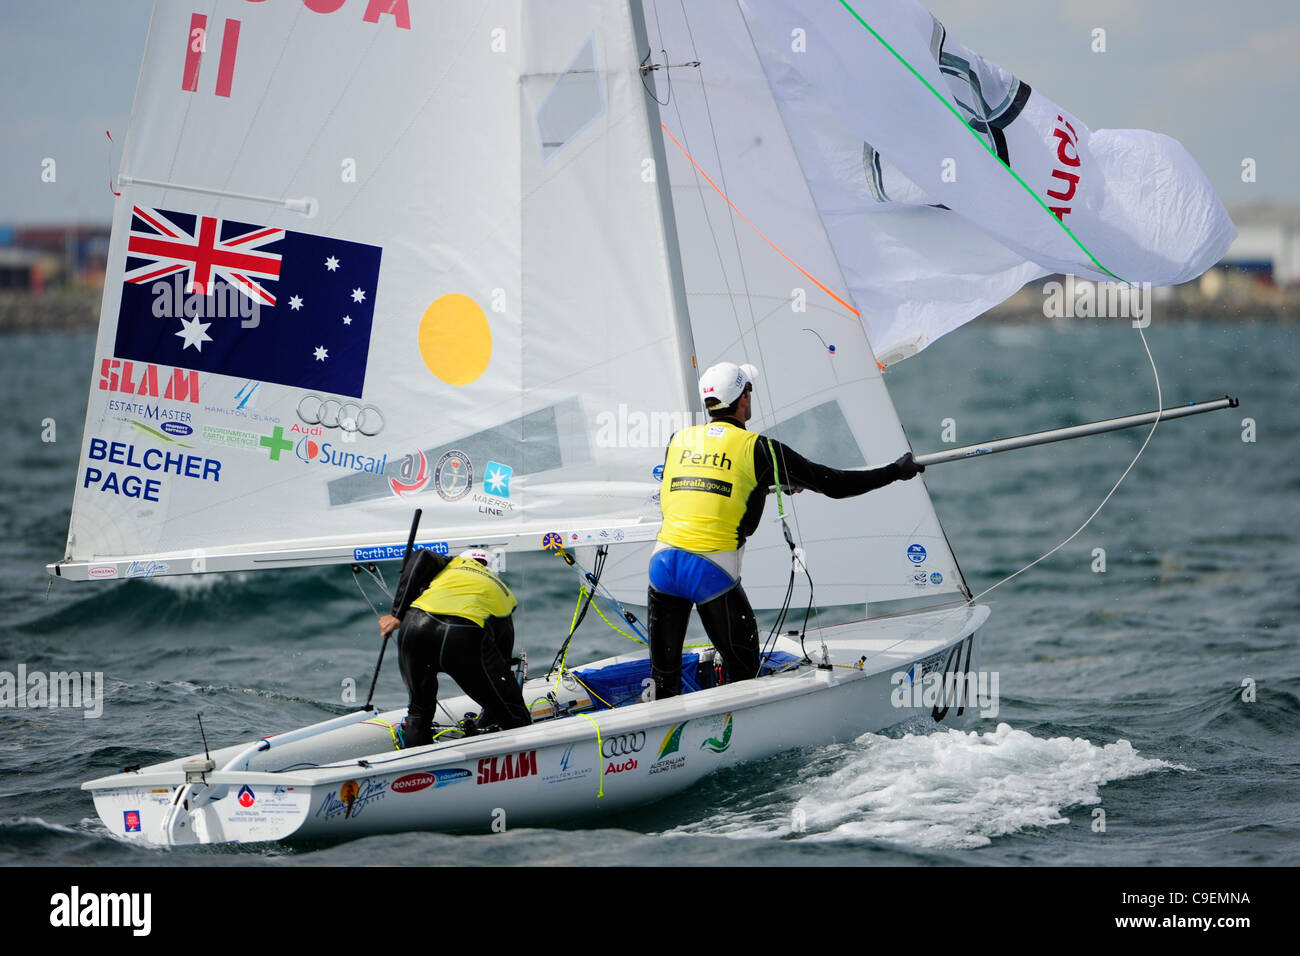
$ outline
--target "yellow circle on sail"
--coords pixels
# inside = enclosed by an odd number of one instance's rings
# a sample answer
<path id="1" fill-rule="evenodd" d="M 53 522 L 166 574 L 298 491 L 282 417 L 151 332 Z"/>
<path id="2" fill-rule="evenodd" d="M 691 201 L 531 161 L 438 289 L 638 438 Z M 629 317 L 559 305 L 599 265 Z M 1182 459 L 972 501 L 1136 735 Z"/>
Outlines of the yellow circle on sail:
<path id="1" fill-rule="evenodd" d="M 441 380 L 453 386 L 467 385 L 478 379 L 488 367 L 492 349 L 492 339 L 488 321 L 483 311 L 473 299 L 461 294 L 449 294 L 436 299 L 425 311 L 419 324 L 418 343 L 422 358 L 431 372 Z"/>

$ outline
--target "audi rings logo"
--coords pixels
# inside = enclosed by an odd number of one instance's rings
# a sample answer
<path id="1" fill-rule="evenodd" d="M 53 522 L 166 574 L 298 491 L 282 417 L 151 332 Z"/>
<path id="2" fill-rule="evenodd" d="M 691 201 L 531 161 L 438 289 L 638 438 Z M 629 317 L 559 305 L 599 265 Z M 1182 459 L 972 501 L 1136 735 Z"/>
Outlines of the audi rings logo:
<path id="1" fill-rule="evenodd" d="M 602 742 L 601 751 L 604 757 L 609 758 L 620 756 L 627 756 L 641 751 L 645 744 L 646 738 L 645 732 L 634 732 L 605 737 Z"/>
<path id="2" fill-rule="evenodd" d="M 297 405 L 297 414 L 301 421 L 308 425 L 320 425 L 326 428 L 339 428 L 346 432 L 357 432 L 368 437 L 375 436 L 381 432 L 385 424 L 384 416 L 377 407 L 372 405 L 362 405 L 353 401 L 342 401 L 312 393 L 304 396 Z"/>

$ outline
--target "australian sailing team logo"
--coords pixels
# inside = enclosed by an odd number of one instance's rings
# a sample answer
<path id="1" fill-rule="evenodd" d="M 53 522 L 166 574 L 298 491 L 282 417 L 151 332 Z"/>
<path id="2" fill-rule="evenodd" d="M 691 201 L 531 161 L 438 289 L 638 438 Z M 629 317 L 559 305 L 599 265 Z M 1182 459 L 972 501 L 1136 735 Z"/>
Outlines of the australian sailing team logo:
<path id="1" fill-rule="evenodd" d="M 683 732 L 689 721 L 673 725 L 665 736 L 658 750 L 655 761 L 651 765 L 649 771 L 650 775 L 679 769 L 685 765 L 686 757 L 679 753 Z"/>
<path id="2" fill-rule="evenodd" d="M 439 460 L 434 471 L 434 487 L 440 497 L 447 501 L 457 501 L 469 494 L 473 483 L 473 467 L 470 459 L 465 453 L 454 449 L 445 453 Z"/>

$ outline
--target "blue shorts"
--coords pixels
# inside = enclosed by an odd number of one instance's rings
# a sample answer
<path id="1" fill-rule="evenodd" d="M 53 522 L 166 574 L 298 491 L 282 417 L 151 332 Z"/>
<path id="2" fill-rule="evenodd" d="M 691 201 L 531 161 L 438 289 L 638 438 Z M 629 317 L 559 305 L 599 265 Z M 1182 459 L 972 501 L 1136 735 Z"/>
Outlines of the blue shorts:
<path id="1" fill-rule="evenodd" d="M 649 566 L 649 582 L 656 590 L 700 604 L 705 603 L 721 595 L 737 583 L 727 572 L 702 555 L 672 548 L 668 548 L 653 554 Z"/>

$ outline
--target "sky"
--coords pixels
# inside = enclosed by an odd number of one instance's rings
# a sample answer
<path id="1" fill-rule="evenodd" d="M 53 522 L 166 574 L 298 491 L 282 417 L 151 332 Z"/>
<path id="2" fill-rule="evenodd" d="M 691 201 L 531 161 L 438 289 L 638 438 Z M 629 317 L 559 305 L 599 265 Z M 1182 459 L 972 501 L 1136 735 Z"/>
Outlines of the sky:
<path id="1" fill-rule="evenodd" d="M 1291 61 L 1300 45 L 1300 0 L 932 0 L 927 6 L 959 41 L 1012 72 L 1087 122 L 1093 128 L 1146 128 L 1169 134 L 1187 146 L 1228 206 L 1265 200 L 1300 203 L 1300 126 L 1295 122 L 1300 81 Z M 5 0 L 0 5 L 0 118 L 5 134 L 0 140 L 0 224 L 107 222 L 113 209 L 109 185 L 120 153 L 104 134 L 109 129 L 119 145 L 126 131 L 153 0 Z M 1242 162 L 1255 160 L 1255 182 L 1242 182 Z M 55 182 L 41 181 L 44 160 L 55 160 Z M 1105 30 L 1105 52 L 1094 52 L 1094 30 Z M 418 16 L 419 4 L 437 0 L 412 0 L 412 16 Z M 346 0 L 360 11 L 366 0 Z M 195 0 L 160 0 L 181 5 Z M 684 0 L 689 4 L 723 0 Z"/>

